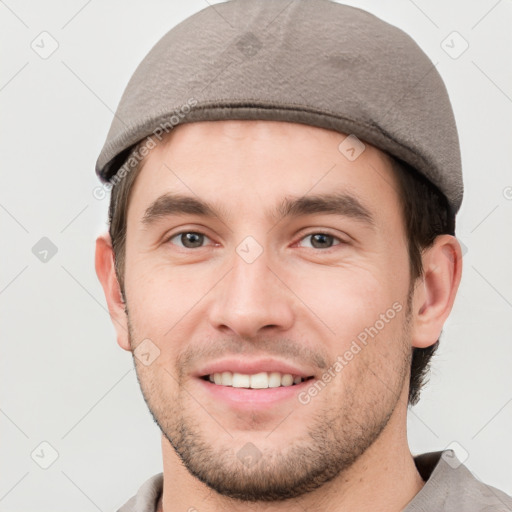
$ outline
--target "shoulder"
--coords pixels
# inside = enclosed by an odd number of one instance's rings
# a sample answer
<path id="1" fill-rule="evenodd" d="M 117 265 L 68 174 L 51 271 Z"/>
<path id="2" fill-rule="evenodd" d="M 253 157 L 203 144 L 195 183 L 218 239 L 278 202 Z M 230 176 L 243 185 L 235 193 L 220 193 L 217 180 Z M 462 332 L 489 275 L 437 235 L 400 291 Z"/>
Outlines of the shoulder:
<path id="1" fill-rule="evenodd" d="M 156 512 L 158 501 L 163 489 L 163 473 L 158 473 L 147 480 L 143 483 L 137 492 L 136 495 L 129 499 L 122 507 L 117 510 L 117 512 Z"/>
<path id="2" fill-rule="evenodd" d="M 423 488 L 403 512 L 452 511 L 477 512 L 512 512 L 512 497 L 502 491 L 479 480 L 456 456 L 453 450 L 446 450 L 441 452 L 428 453 L 415 457 L 415 462 L 420 473 L 426 482 Z"/>

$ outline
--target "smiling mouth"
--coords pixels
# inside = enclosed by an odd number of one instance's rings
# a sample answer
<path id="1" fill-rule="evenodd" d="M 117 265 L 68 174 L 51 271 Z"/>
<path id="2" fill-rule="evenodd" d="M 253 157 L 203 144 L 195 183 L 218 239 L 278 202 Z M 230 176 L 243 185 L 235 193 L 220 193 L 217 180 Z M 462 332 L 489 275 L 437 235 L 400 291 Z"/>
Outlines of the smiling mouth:
<path id="1" fill-rule="evenodd" d="M 244 374 L 235 372 L 226 371 L 202 376 L 201 379 L 208 381 L 216 385 L 238 388 L 259 389 L 264 389 L 282 387 L 288 387 L 293 386 L 314 378 L 313 376 L 307 377 L 303 377 L 287 373 L 273 372 L 262 372 L 254 374 Z"/>

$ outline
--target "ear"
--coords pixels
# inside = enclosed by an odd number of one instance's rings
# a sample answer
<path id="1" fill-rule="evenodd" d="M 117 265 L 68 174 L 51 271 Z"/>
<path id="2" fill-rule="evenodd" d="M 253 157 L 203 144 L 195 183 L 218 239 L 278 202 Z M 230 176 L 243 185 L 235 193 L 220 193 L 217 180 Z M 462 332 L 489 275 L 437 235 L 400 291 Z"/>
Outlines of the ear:
<path id="1" fill-rule="evenodd" d="M 131 351 L 128 332 L 128 321 L 125 309 L 125 303 L 122 296 L 118 280 L 116 275 L 114 261 L 114 255 L 110 235 L 106 233 L 99 236 L 96 241 L 95 264 L 96 273 L 103 288 L 111 319 L 116 330 L 118 344 L 127 351 Z"/>
<path id="2" fill-rule="evenodd" d="M 461 279 L 462 267 L 462 253 L 460 245 L 456 238 L 450 235 L 440 235 L 435 240 L 432 246 L 424 252 L 422 257 L 424 272 L 423 278 L 418 280 L 414 290 L 412 305 L 413 332 L 412 337 L 412 346 L 419 348 L 425 348 L 434 344 L 439 338 L 444 324 L 452 308 Z"/>

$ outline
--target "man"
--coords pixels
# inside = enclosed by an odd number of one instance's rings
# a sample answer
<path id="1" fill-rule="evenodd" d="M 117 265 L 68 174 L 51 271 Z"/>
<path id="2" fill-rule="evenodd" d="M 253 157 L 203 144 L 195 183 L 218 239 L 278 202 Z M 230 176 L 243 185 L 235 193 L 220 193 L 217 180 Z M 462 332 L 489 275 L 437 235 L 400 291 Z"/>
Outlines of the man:
<path id="1" fill-rule="evenodd" d="M 97 239 L 96 266 L 121 347 L 132 352 L 143 396 L 162 433 L 163 473 L 150 478 L 120 511 L 338 511 L 342 510 L 417 511 L 512 510 L 512 498 L 478 481 L 450 450 L 413 457 L 407 444 L 406 406 L 417 403 L 424 375 L 454 301 L 461 277 L 462 251 L 454 235 L 455 217 L 463 198 L 457 128 L 444 84 L 432 63 L 407 34 L 363 11 L 324 0 L 280 1 L 236 0 L 204 9 L 167 33 L 140 64 L 126 89 L 97 164 L 97 173 L 112 189 L 109 233 Z M 219 29 L 222 17 L 232 30 Z"/>

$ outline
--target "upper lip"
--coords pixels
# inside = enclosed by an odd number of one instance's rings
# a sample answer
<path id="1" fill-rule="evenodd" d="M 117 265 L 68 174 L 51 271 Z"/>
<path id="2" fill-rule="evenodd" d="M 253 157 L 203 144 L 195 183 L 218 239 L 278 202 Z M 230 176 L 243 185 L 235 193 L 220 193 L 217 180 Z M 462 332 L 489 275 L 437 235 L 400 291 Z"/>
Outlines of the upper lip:
<path id="1" fill-rule="evenodd" d="M 284 361 L 268 358 L 252 359 L 250 360 L 238 358 L 231 358 L 214 361 L 199 369 L 196 376 L 201 377 L 216 373 L 229 372 L 245 374 L 255 374 L 263 372 L 278 372 L 284 374 L 290 374 L 305 378 L 315 375 L 310 370 L 298 367 Z"/>

